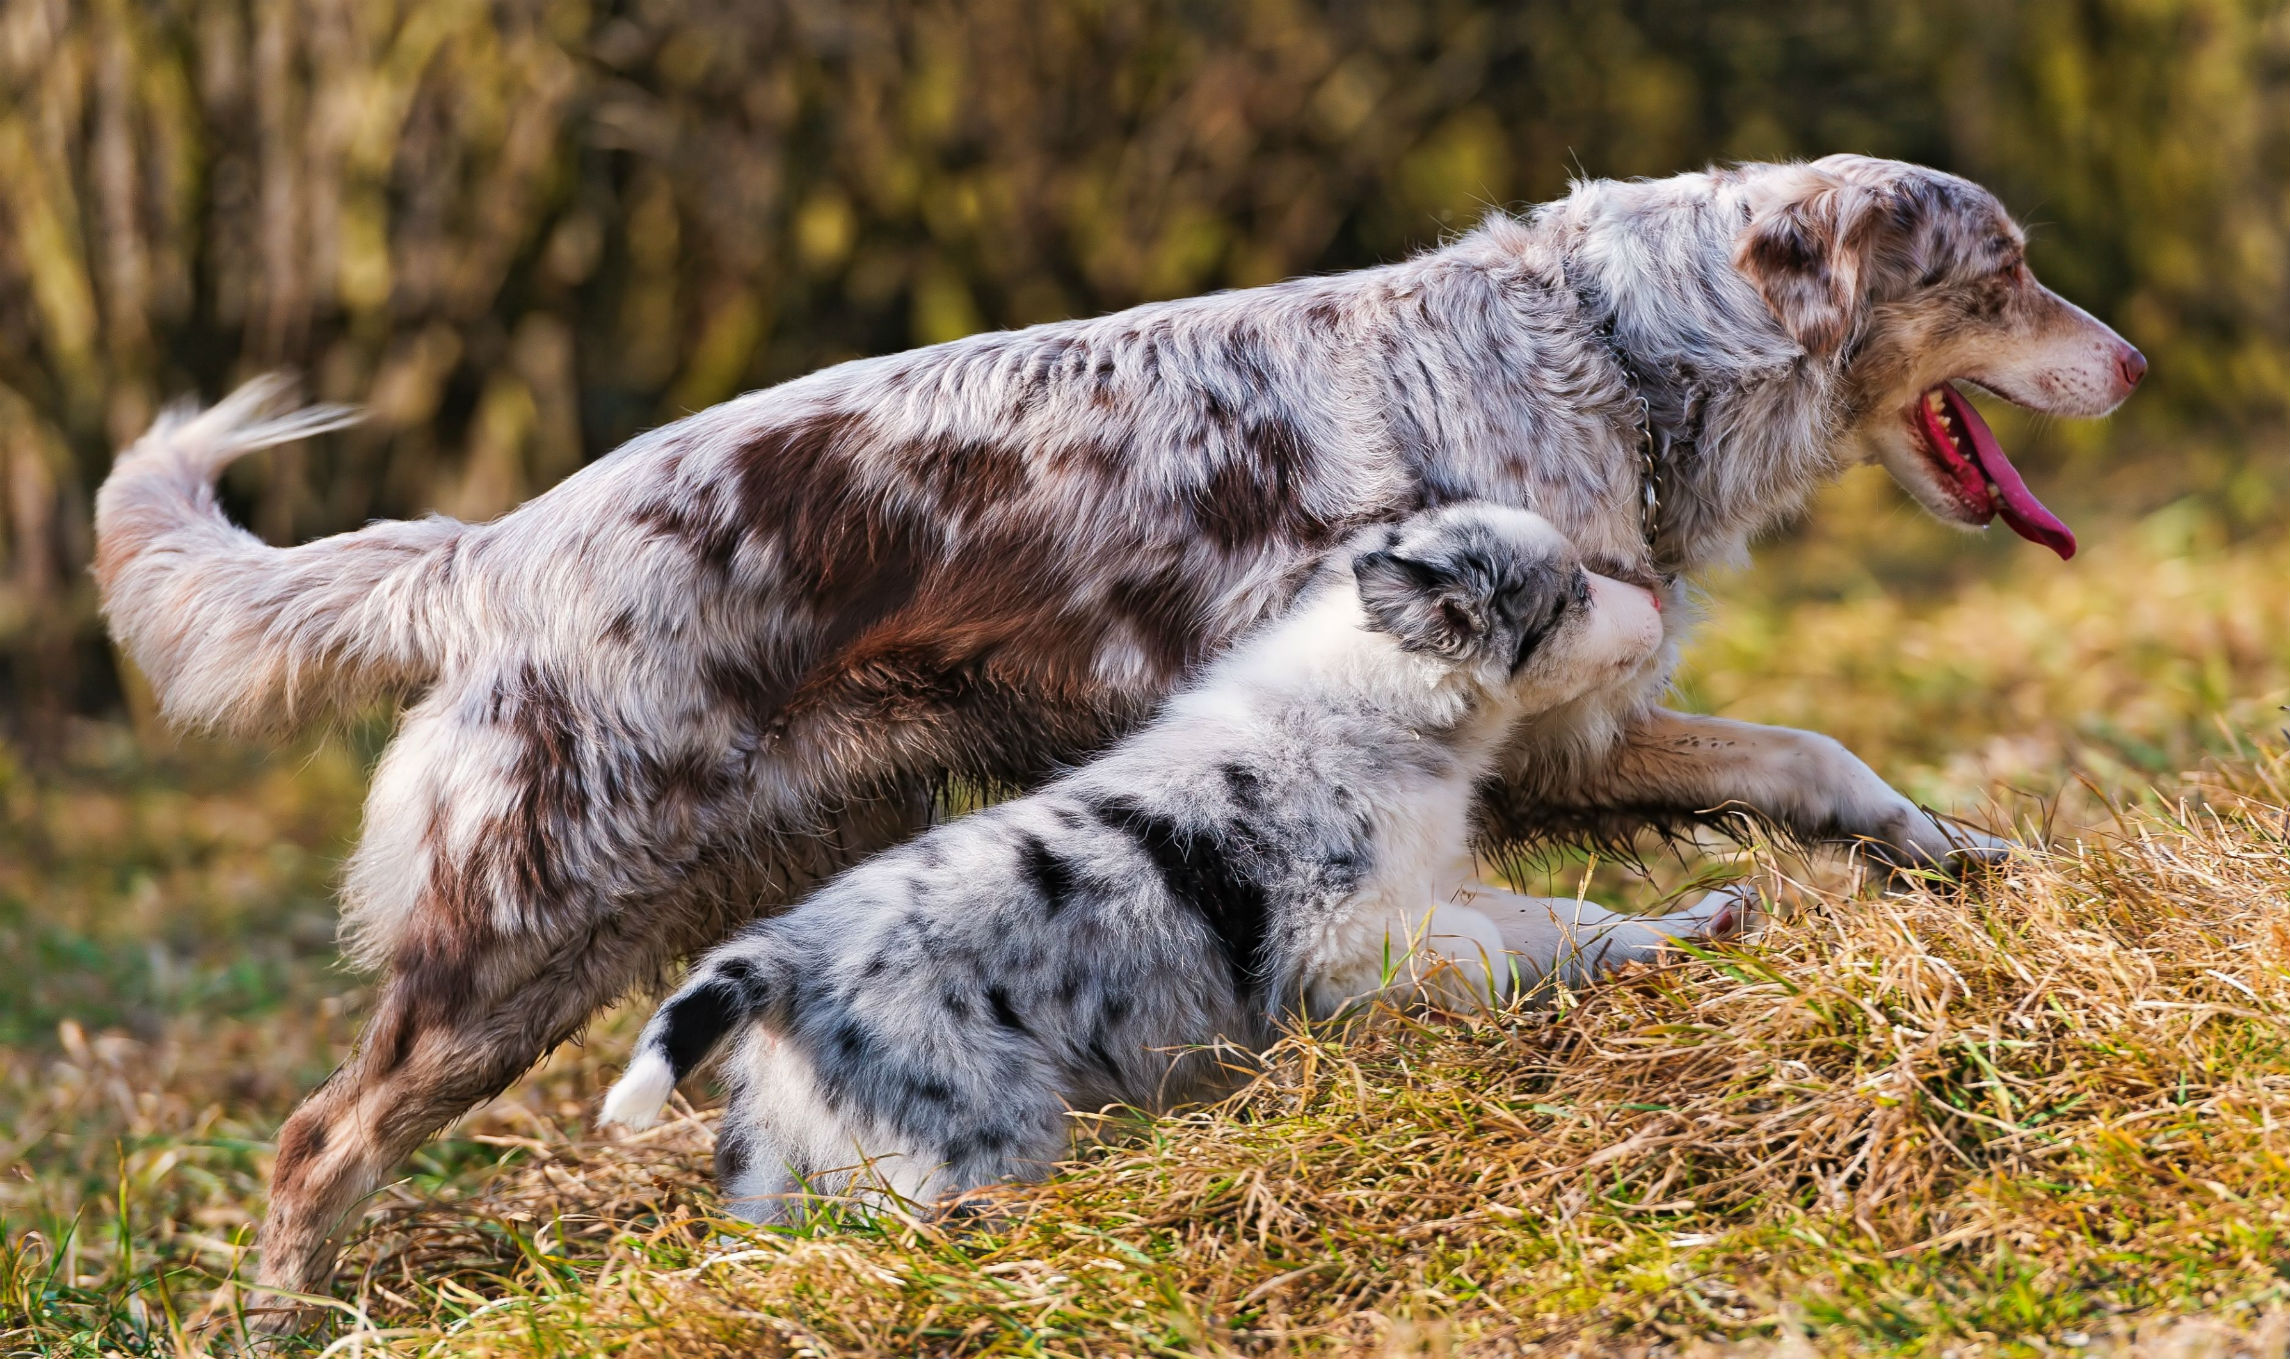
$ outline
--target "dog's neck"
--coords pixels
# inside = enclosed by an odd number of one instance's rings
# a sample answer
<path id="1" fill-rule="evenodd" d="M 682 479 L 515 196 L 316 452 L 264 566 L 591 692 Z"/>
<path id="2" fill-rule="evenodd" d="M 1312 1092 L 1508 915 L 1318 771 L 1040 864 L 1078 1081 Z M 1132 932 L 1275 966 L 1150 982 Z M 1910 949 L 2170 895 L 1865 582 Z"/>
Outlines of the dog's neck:
<path id="1" fill-rule="evenodd" d="M 1650 558 L 1658 571 L 1683 573 L 1737 556 L 1750 537 L 1799 509 L 1810 492 L 1841 470 L 1833 445 L 1840 401 L 1834 369 L 1810 358 L 1786 335 L 1732 261 L 1738 210 L 1715 181 L 1703 197 L 1651 196 L 1650 185 L 1597 182 L 1536 214 L 1532 227 L 1550 253 L 1549 264 L 1599 341 L 1602 356 L 1630 395 L 1618 434 L 1629 443 L 1641 477 L 1640 504 L 1650 488 L 1657 507 L 1647 518 Z M 1624 222 L 1638 249 L 1611 249 Z"/>
<path id="2" fill-rule="evenodd" d="M 1627 434 L 1640 468 L 1637 495 L 1639 527 L 1647 559 L 1657 572 L 1673 573 L 1680 568 L 1681 545 L 1676 534 L 1665 535 L 1662 513 L 1662 493 L 1665 480 L 1698 443 L 1705 397 L 1701 388 L 1670 370 L 1649 376 L 1630 352 L 1615 338 L 1612 314 L 1595 331 L 1605 348 L 1607 359 L 1617 368 L 1630 392 L 1632 417 Z M 1591 298 L 1581 299 L 1586 311 L 1596 307 Z"/>

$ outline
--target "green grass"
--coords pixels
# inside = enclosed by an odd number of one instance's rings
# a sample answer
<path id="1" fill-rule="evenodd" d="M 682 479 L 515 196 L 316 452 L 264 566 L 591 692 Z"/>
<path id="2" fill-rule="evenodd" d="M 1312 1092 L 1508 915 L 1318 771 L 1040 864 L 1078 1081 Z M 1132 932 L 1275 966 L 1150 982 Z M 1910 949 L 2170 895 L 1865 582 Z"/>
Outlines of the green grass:
<path id="1" fill-rule="evenodd" d="M 1111 1353 L 1744 1353 L 1833 1354 L 2283 1353 L 2290 1329 L 2290 846 L 2280 710 L 2290 687 L 2290 541 L 2175 505 L 2088 532 L 2086 554 L 2066 565 L 2015 544 L 1946 537 L 1855 478 L 1806 534 L 1753 575 L 1722 581 L 1684 689 L 1697 707 L 1832 732 L 1915 795 L 2047 831 L 2048 848 L 1977 888 L 1873 899 L 1839 867 L 1756 853 L 1730 862 L 1780 881 L 1787 909 L 1760 940 L 1570 997 L 1556 1012 L 1414 1018 L 1298 1035 L 1230 1105 L 1110 1128 L 1061 1175 L 951 1223 L 835 1217 L 787 1231 L 749 1232 L 712 1216 L 705 1113 L 627 1141 L 595 1137 L 586 1120 L 625 1047 L 633 1015 L 619 1014 L 418 1157 L 371 1204 L 340 1281 L 341 1326 L 384 1348 L 434 1354 Z M 366 995 L 330 945 L 330 887 L 352 836 L 371 738 L 267 754 L 182 746 L 88 726 L 55 772 L 0 764 L 0 1149 L 0 1353 L 176 1354 L 235 1343 L 234 1290 L 279 1119 L 348 1045 Z M 1543 866 L 1540 885 L 1641 902 L 1710 864 L 1656 860 L 1650 876 L 1572 855 Z"/>

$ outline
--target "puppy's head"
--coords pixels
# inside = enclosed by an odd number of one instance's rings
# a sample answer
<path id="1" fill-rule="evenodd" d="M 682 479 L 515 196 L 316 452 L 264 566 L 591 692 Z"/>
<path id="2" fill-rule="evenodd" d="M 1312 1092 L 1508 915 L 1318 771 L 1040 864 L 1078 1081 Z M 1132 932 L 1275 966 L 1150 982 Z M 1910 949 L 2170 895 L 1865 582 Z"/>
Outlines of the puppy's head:
<path id="1" fill-rule="evenodd" d="M 1906 163 L 1840 154 L 1807 164 L 1742 167 L 1744 224 L 1736 240 L 1735 261 L 1785 331 L 1815 360 L 1836 364 L 1846 398 L 1846 451 L 1882 464 L 1931 514 L 1964 527 L 1983 527 L 2000 515 L 2013 530 L 2068 557 L 2074 550 L 2074 536 L 2030 492 L 1959 385 L 1973 385 L 2027 409 L 2063 416 L 2100 416 L 2116 408 L 2145 374 L 2145 359 L 2115 332 L 2038 282 L 2026 264 L 2024 234 L 1989 191 L 1958 177 Z"/>
<path id="2" fill-rule="evenodd" d="M 1651 591 L 1587 571 L 1570 542 L 1538 514 L 1485 503 L 1470 503 L 1421 513 L 1384 530 L 1381 541 L 1354 556 L 1353 572 L 1369 629 L 1392 636 L 1405 651 L 1434 656 L 1536 711 L 1554 707 L 1629 674 L 1659 650 L 1663 633 L 1658 604 Z"/>

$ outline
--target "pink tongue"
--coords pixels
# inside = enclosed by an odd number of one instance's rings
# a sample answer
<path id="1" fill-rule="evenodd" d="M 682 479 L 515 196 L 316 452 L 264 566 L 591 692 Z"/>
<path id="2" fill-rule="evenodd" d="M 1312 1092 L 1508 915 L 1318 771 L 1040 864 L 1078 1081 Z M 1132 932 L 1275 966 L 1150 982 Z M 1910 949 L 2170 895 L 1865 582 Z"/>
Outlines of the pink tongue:
<path id="1" fill-rule="evenodd" d="M 2048 547 L 2064 559 L 2072 558 L 2078 548 L 2072 531 L 2037 499 L 2001 449 L 1990 428 L 1969 401 L 1949 386 L 1942 391 L 1961 429 L 1969 436 L 1982 471 L 1994 483 L 2001 495 L 2000 515 L 2009 527 L 2025 539 Z"/>

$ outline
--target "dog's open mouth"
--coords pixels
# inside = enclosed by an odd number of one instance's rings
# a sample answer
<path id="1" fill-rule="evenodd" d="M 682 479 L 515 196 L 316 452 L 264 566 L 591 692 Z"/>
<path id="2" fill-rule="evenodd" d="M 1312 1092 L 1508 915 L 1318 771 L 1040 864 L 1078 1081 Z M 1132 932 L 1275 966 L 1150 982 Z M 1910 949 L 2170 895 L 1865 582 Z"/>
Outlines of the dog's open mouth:
<path id="1" fill-rule="evenodd" d="M 1917 422 L 1929 456 L 1970 523 L 1985 524 L 2000 516 L 2012 530 L 2027 540 L 2049 547 L 2064 559 L 2074 556 L 2077 543 L 2071 530 L 2036 498 L 2001 449 L 1989 426 L 1953 383 L 1943 383 L 1924 393 L 1917 407 Z"/>

